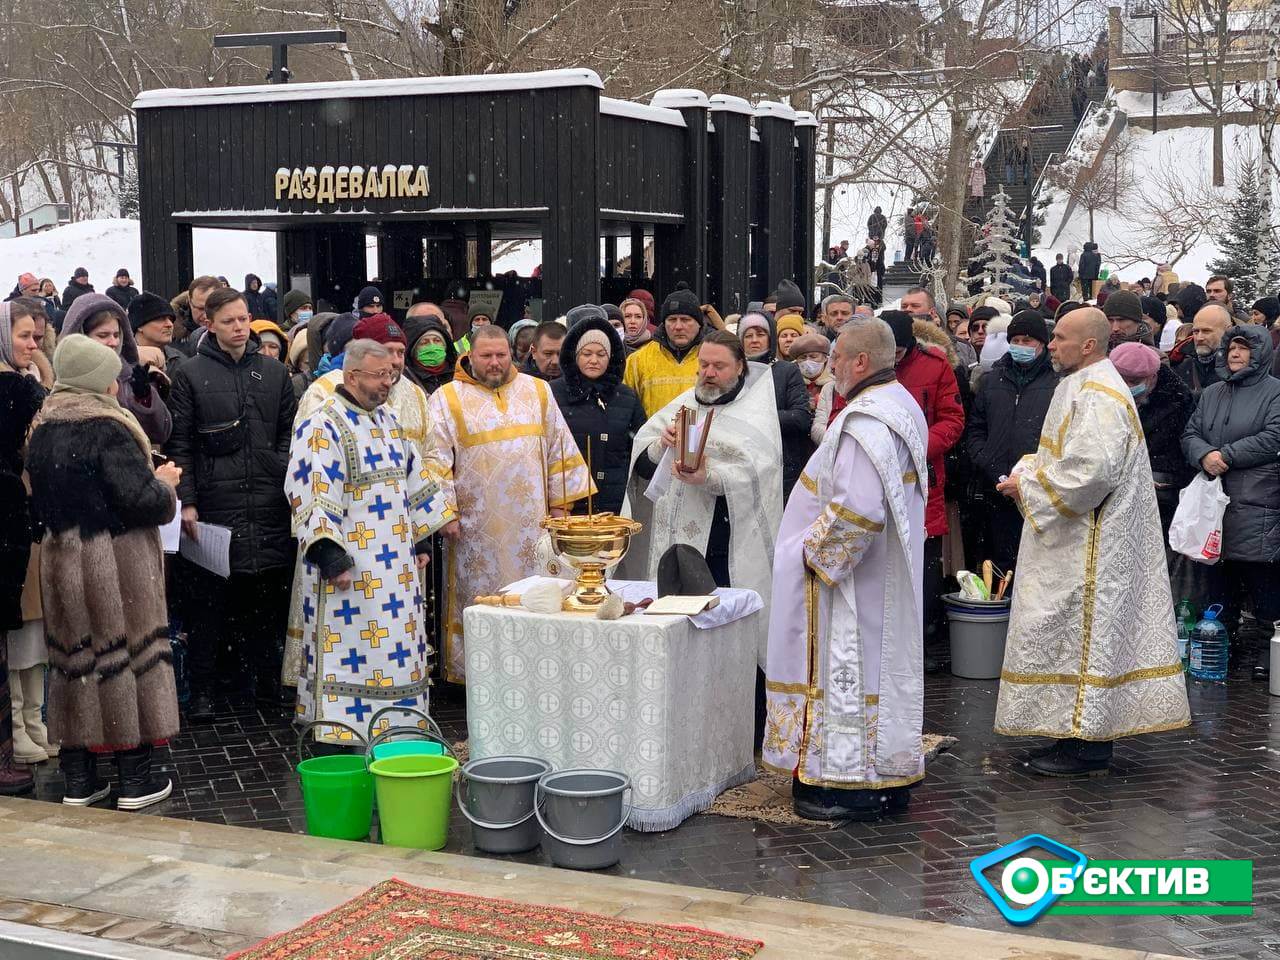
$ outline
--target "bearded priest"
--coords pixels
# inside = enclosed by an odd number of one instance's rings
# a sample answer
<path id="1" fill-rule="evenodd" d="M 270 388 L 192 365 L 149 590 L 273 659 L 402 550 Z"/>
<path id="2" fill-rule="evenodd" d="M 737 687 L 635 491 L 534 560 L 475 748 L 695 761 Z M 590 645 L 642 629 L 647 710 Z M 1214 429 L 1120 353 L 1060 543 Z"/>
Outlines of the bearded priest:
<path id="1" fill-rule="evenodd" d="M 1147 448 L 1129 388 L 1106 355 L 1111 326 L 1100 309 L 1084 308 L 1068 312 L 1055 327 L 1048 350 L 1060 379 L 1047 413 L 1038 451 L 1023 457 L 997 490 L 1017 503 L 1025 519 L 995 719 L 995 732 L 1008 736 L 1048 736 L 1054 742 L 1031 755 L 1030 769 L 1048 777 L 1096 776 L 1108 772 L 1115 739 L 1186 726 L 1191 720 L 1179 656 L 1163 540 Z"/>
<path id="2" fill-rule="evenodd" d="M 927 426 L 920 406 L 894 376 L 896 341 L 888 323 L 872 317 L 855 317 L 845 323 L 832 351 L 836 390 L 849 401 L 830 426 L 787 503 L 777 544 L 766 670 L 767 719 L 762 748 L 764 765 L 793 779 L 793 807 L 805 819 L 874 821 L 885 811 L 902 811 L 910 800 L 906 788 L 922 779 L 923 667 L 922 585 L 927 489 Z"/>

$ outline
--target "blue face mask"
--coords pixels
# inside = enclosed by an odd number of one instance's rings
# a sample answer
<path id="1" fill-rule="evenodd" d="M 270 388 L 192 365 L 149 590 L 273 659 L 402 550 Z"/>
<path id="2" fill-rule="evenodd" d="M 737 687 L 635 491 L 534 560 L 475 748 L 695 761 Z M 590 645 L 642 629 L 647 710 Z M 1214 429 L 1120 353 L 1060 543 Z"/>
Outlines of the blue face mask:
<path id="1" fill-rule="evenodd" d="M 1008 351 L 1014 363 L 1025 365 L 1029 364 L 1035 360 L 1037 355 L 1036 348 L 1023 345 L 1010 345 Z"/>
<path id="2" fill-rule="evenodd" d="M 1146 383 L 1138 383 L 1140 384 L 1133 385 L 1129 388 L 1132 395 L 1135 399 L 1143 395 L 1147 392 L 1148 388 Z"/>

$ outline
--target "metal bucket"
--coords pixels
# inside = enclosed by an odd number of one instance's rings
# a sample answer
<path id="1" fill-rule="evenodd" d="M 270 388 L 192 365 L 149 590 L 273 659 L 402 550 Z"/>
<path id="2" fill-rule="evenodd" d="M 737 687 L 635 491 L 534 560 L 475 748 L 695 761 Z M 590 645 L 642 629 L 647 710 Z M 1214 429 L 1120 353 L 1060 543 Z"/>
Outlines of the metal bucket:
<path id="1" fill-rule="evenodd" d="M 462 767 L 462 775 L 456 786 L 458 809 L 473 826 L 473 839 L 475 847 L 482 851 L 501 854 L 525 852 L 539 845 L 542 834 L 535 817 L 535 802 L 538 781 L 552 769 L 550 764 L 540 759 L 520 756 L 505 756 L 471 760 Z"/>
<path id="2" fill-rule="evenodd" d="M 596 769 L 572 769 L 543 775 L 537 783 L 535 798 L 535 815 L 543 831 L 542 844 L 554 865 L 572 869 L 599 869 L 614 865 L 620 858 L 618 836 L 631 813 L 631 804 L 623 805 L 623 795 L 631 786 L 629 777 L 621 772 Z"/>

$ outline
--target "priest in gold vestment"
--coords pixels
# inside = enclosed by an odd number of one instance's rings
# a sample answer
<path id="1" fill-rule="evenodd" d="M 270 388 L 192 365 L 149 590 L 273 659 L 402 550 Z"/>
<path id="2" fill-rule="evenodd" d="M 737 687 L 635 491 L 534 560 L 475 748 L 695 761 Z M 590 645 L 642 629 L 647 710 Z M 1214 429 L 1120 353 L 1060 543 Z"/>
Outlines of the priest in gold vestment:
<path id="1" fill-rule="evenodd" d="M 433 393 L 428 402 L 430 428 L 426 454 L 441 478 L 446 501 L 460 518 L 442 531 L 449 539 L 444 639 L 444 675 L 449 682 L 465 681 L 462 611 L 478 595 L 497 594 L 508 584 L 539 572 L 537 544 L 542 533 L 541 522 L 547 515 L 564 515 L 575 501 L 587 496 L 590 483 L 587 466 L 546 382 L 515 371 L 505 330 L 495 325 L 481 325 L 471 333 L 471 351 L 459 359 L 454 380 Z"/>
<path id="2" fill-rule="evenodd" d="M 1032 754 L 1031 769 L 1048 776 L 1100 775 L 1108 771 L 1114 739 L 1189 725 L 1189 708 L 1179 657 L 1161 529 L 1143 433 L 1129 389 L 1106 355 L 1109 325 L 1101 310 L 1085 308 L 1070 312 L 1055 328 L 1049 350 L 1060 379 L 1046 417 L 1038 451 L 1023 458 L 997 489 L 1018 503 L 1026 520 L 1015 570 L 1014 593 L 995 721 L 997 734 L 1052 737 L 1053 744 Z"/>

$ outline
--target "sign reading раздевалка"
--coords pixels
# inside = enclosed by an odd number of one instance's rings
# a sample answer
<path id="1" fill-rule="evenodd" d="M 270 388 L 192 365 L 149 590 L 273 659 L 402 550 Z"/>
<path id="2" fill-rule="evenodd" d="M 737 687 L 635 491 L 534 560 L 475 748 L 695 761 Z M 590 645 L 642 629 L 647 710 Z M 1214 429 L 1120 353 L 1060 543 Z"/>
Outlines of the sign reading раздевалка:
<path id="1" fill-rule="evenodd" d="M 357 165 L 332 167 L 280 168 L 276 171 L 274 186 L 276 200 L 303 200 L 326 204 L 365 199 L 404 198 L 427 197 L 430 191 L 427 165 L 388 165 L 364 167 Z"/>
<path id="2" fill-rule="evenodd" d="M 1042 835 L 1032 834 L 973 860 L 970 866 L 973 877 L 1008 922 L 1025 926 L 1043 915 L 1252 915 L 1252 860 L 1090 860 L 1077 850 Z M 988 878 L 985 871 L 1000 864 L 998 883 Z M 1027 855 L 1034 850 L 1044 851 L 1052 859 L 1041 859 Z"/>

